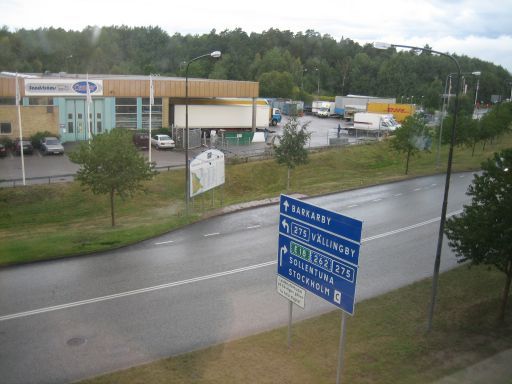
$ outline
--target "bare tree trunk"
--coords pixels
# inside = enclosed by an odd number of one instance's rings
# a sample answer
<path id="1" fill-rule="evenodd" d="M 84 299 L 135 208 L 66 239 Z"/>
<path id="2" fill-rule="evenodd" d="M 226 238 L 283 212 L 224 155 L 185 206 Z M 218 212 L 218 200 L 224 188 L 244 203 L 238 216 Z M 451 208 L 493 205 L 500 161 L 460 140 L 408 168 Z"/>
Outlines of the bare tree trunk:
<path id="1" fill-rule="evenodd" d="M 500 324 L 504 323 L 505 319 L 505 314 L 511 285 L 512 279 L 512 261 L 509 261 L 506 272 L 506 279 L 505 286 L 503 292 L 502 301 L 498 319 L 498 321 Z"/>
<path id="2" fill-rule="evenodd" d="M 115 225 L 114 205 L 114 192 L 113 188 L 110 192 L 110 196 L 111 214 L 111 222 L 113 228 Z"/>

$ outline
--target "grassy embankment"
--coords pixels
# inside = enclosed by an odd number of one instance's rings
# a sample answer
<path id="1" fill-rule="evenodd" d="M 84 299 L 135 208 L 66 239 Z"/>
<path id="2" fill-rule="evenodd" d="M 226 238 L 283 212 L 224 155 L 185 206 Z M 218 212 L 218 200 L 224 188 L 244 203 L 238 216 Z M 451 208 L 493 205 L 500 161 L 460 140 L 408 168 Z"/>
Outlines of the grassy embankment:
<path id="1" fill-rule="evenodd" d="M 195 199 L 195 214 L 187 219 L 183 213 L 184 170 L 162 173 L 154 180 L 146 184 L 146 192 L 125 201 L 116 199 L 117 227 L 110 227 L 108 196 L 95 196 L 81 187 L 78 183 L 69 183 L 0 189 L 0 266 L 94 252 L 121 246 L 160 234 L 201 218 L 201 216 L 219 208 L 222 199 L 223 206 L 231 204 L 277 196 L 285 191 L 286 179 L 286 169 L 272 160 L 229 165 L 226 171 L 226 184 L 215 195 L 215 207 L 211 207 L 212 195 L 207 193 Z M 310 163 L 300 167 L 292 172 L 291 192 L 312 195 L 345 190 L 405 178 L 404 171 L 405 157 L 390 150 L 388 142 L 334 149 L 310 154 Z M 470 149 L 457 148 L 454 157 L 454 171 L 477 170 L 481 162 L 498 150 L 512 146 L 512 134 L 491 145 L 487 145 L 483 152 L 480 145 L 473 157 Z M 443 146 L 441 166 L 437 170 L 435 152 L 422 154 L 411 160 L 409 177 L 443 172 L 446 168 L 447 148 Z"/>
<path id="2" fill-rule="evenodd" d="M 489 271 L 486 267 L 470 268 L 464 266 L 440 275 L 439 296 L 433 332 L 425 334 L 427 311 L 431 290 L 431 283 L 429 279 L 358 304 L 355 315 L 348 320 L 345 345 L 343 383 L 367 383 L 414 384 L 428 383 L 512 347 L 512 309 L 508 313 L 508 322 L 501 326 L 495 326 L 500 294 L 504 283 L 504 275 L 496 271 Z M 82 384 L 121 383 L 125 384 L 146 383 L 171 383 L 175 384 L 208 383 L 212 384 L 249 383 L 259 384 L 290 383 L 334 383 L 336 378 L 337 356 L 340 327 L 340 311 L 333 312 L 298 323 L 293 326 L 292 349 L 287 349 L 287 327 L 282 328 L 186 354 L 98 377 Z M 283 311 L 287 310 L 283 301 Z"/>

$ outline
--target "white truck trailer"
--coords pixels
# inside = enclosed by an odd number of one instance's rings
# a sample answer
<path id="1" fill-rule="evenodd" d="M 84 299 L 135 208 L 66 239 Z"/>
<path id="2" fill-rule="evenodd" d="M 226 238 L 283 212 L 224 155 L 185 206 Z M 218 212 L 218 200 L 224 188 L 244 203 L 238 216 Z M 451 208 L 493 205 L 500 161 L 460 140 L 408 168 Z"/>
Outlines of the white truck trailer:
<path id="1" fill-rule="evenodd" d="M 355 113 L 353 123 L 354 121 L 353 129 L 357 130 L 361 130 L 369 132 L 382 133 L 389 133 L 402 126 L 396 122 L 391 114 L 382 114 L 361 112 L 359 113 Z"/>
<path id="2" fill-rule="evenodd" d="M 242 98 L 217 98 L 213 99 L 190 99 L 188 109 L 188 124 L 189 128 L 200 128 L 208 133 L 212 130 L 219 130 L 236 131 L 251 130 L 253 126 L 253 100 Z M 255 129 L 263 129 L 268 128 L 269 123 L 273 123 L 273 117 L 276 113 L 280 115 L 279 110 L 271 108 L 265 99 L 256 99 Z M 169 115 L 170 115 L 170 123 L 175 127 L 181 128 L 185 127 L 185 106 L 182 98 L 174 104 L 171 99 Z"/>

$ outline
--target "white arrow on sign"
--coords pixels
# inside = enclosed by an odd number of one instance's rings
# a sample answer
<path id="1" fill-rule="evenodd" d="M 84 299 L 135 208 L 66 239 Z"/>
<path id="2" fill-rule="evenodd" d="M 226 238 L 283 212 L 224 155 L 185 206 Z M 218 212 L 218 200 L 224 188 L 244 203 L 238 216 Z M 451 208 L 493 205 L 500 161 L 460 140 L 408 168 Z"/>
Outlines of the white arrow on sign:
<path id="1" fill-rule="evenodd" d="M 286 220 L 287 219 L 283 219 L 282 224 L 283 228 L 286 230 L 286 233 L 289 233 L 289 225 Z"/>
<path id="2" fill-rule="evenodd" d="M 280 266 L 282 266 L 282 257 L 283 253 L 286 254 L 287 252 L 288 251 L 286 246 L 284 245 L 283 245 L 280 250 Z"/>
<path id="3" fill-rule="evenodd" d="M 285 206 L 285 212 L 287 212 L 289 205 L 288 201 L 284 200 L 286 201 L 282 204 Z"/>

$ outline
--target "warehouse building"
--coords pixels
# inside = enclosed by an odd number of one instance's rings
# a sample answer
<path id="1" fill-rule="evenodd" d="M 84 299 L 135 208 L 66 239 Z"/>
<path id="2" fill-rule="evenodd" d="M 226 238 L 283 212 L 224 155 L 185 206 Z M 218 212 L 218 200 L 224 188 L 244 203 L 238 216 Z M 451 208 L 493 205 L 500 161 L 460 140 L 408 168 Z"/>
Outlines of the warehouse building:
<path id="1" fill-rule="evenodd" d="M 88 140 L 89 135 L 101 134 L 114 128 L 121 128 L 137 130 L 147 130 L 151 121 L 151 129 L 168 128 L 175 126 L 175 111 L 182 108 L 186 101 L 185 78 L 153 76 L 150 82 L 150 76 L 86 75 L 80 75 L 63 73 L 38 75 L 1 72 L 0 77 L 0 138 L 19 138 L 18 119 L 18 109 L 16 105 L 17 88 L 19 88 L 21 120 L 24 137 L 29 137 L 37 132 L 47 131 L 59 136 L 63 142 Z M 200 79 L 188 78 L 189 105 L 194 101 L 211 100 L 219 98 L 246 98 L 255 111 L 259 89 L 258 82 Z M 153 85 L 153 104 L 150 103 L 150 84 Z M 254 112 L 252 118 L 253 129 L 255 124 Z"/>

